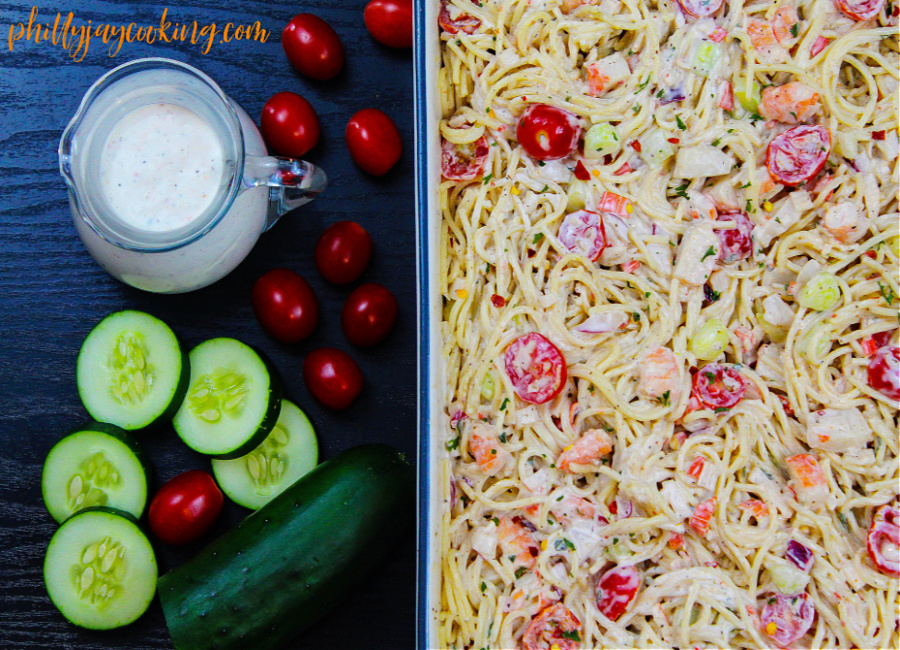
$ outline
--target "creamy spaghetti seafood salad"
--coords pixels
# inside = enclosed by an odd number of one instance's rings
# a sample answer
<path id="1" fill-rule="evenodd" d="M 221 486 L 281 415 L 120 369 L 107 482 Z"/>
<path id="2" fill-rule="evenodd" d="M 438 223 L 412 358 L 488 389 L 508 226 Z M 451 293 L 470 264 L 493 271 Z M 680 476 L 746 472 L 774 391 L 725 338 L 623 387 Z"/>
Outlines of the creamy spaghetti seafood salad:
<path id="1" fill-rule="evenodd" d="M 898 4 L 891 0 L 448 0 L 441 6 L 441 282 L 447 406 L 444 434 L 440 645 L 445 648 L 897 648 L 898 637 L 900 348 L 898 344 Z"/>

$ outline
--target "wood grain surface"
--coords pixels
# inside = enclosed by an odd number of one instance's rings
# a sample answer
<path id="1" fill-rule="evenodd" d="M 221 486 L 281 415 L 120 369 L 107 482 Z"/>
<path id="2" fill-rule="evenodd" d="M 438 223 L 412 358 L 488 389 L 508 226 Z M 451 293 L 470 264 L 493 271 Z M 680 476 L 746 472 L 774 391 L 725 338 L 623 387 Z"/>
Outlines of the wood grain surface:
<path id="1" fill-rule="evenodd" d="M 42 563 L 47 544 L 57 526 L 43 507 L 40 489 L 41 466 L 48 449 L 69 430 L 88 419 L 75 390 L 75 357 L 85 335 L 105 314 L 125 308 L 144 309 L 169 323 L 188 348 L 213 336 L 234 336 L 265 350 L 283 376 L 287 395 L 308 413 L 317 430 L 323 459 L 362 442 L 387 442 L 415 459 L 416 339 L 415 252 L 413 193 L 412 52 L 382 47 L 369 36 L 363 22 L 364 0 L 336 3 L 324 0 L 291 3 L 203 0 L 166 4 L 105 0 L 60 3 L 0 0 L 0 589 L 0 648 L 90 649 L 171 648 L 158 600 L 136 624 L 112 632 L 87 632 L 67 623 L 51 604 L 42 581 Z M 59 136 L 91 83 L 104 72 L 124 62 L 146 56 L 172 57 L 202 69 L 257 120 L 266 98 L 286 89 L 305 95 L 318 111 L 322 126 L 322 141 L 306 158 L 327 170 L 331 185 L 321 198 L 282 219 L 232 274 L 212 286 L 189 294 L 168 296 L 145 293 L 123 285 L 106 274 L 85 251 L 73 227 L 56 155 Z M 340 607 L 289 647 L 309 649 L 407 649 L 415 644 L 415 543 L 412 529 L 388 563 L 347 595 Z M 37 6 L 39 21 L 52 23 L 57 12 L 74 12 L 73 23 L 157 25 L 166 6 L 169 21 L 246 24 L 258 20 L 272 34 L 267 42 L 216 43 L 205 56 L 199 43 L 126 43 L 113 59 L 101 43 L 93 43 L 83 61 L 75 63 L 59 45 L 19 41 L 9 50 L 9 26 L 28 21 L 31 8 Z M 311 283 L 322 305 L 320 325 L 310 340 L 293 346 L 279 344 L 265 334 L 253 317 L 248 295 L 257 276 L 279 265 L 295 270 Z M 309 12 L 325 18 L 341 36 L 347 56 L 345 70 L 329 82 L 310 82 L 291 69 L 280 44 L 281 29 L 296 13 Z M 330 286 L 318 275 L 311 258 L 316 239 L 327 225 L 343 219 L 355 220 L 371 232 L 376 247 L 372 264 L 359 282 L 344 288 Z M 344 143 L 343 130 L 352 113 L 366 107 L 382 108 L 396 121 L 404 141 L 402 161 L 384 178 L 371 178 L 354 166 Z M 348 351 L 360 364 L 367 383 L 361 396 L 347 412 L 332 413 L 314 402 L 301 377 L 304 353 L 327 344 Z M 401 305 L 398 326 L 385 342 L 368 351 L 352 347 L 340 329 L 340 308 L 349 292 L 362 281 L 380 282 L 393 291 Z M 140 437 L 154 467 L 153 488 L 184 470 L 209 467 L 209 461 L 182 445 L 169 424 Z M 161 572 L 176 566 L 248 513 L 230 502 L 214 530 L 198 543 L 179 550 L 154 541 Z"/>

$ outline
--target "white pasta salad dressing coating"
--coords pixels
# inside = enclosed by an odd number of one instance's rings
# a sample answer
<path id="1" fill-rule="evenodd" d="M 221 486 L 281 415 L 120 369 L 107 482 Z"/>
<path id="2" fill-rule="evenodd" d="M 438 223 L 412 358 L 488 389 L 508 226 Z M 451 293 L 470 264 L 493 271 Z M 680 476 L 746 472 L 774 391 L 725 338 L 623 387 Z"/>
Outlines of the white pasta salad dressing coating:
<path id="1" fill-rule="evenodd" d="M 898 7 L 880 0 L 766 0 L 744 4 L 719 0 L 452 0 L 441 10 L 442 220 L 440 284 L 448 400 L 442 472 L 446 510 L 443 521 L 439 643 L 444 648 L 900 648 L 897 626 L 900 528 L 898 286 Z"/>

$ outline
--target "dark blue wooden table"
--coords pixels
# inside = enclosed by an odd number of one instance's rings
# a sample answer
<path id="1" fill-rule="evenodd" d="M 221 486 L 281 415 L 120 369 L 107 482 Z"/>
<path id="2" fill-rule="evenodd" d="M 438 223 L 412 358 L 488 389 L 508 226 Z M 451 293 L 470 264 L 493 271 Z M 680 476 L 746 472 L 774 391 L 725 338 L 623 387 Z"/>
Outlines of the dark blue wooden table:
<path id="1" fill-rule="evenodd" d="M 283 376 L 287 395 L 308 413 L 317 430 L 323 459 L 361 442 L 389 442 L 415 459 L 416 300 L 413 194 L 412 51 L 385 48 L 369 37 L 362 19 L 366 0 L 337 3 L 321 0 L 293 3 L 205 0 L 163 4 L 109 0 L 52 3 L 41 0 L 0 0 L 0 648 L 93 649 L 172 648 L 157 600 L 136 624 L 110 632 L 89 632 L 68 624 L 49 602 L 42 580 L 43 555 L 56 525 L 42 506 L 40 487 L 41 466 L 48 450 L 63 434 L 88 418 L 75 390 L 75 359 L 84 336 L 105 314 L 125 308 L 142 309 L 168 322 L 189 348 L 213 336 L 233 336 L 265 350 Z M 326 170 L 331 184 L 322 198 L 282 219 L 233 273 L 211 287 L 185 295 L 154 295 L 129 288 L 107 275 L 85 251 L 73 227 L 56 153 L 59 137 L 89 85 L 104 72 L 126 61 L 151 55 L 177 59 L 205 71 L 257 121 L 266 98 L 286 89 L 307 96 L 320 115 L 323 139 L 306 157 Z M 415 544 L 412 530 L 387 564 L 348 595 L 340 607 L 294 643 L 296 648 L 339 650 L 413 647 L 415 640 Z M 9 51 L 9 26 L 28 22 L 32 6 L 38 9 L 38 22 L 52 25 L 58 12 L 74 12 L 72 24 L 158 25 L 165 6 L 169 22 L 260 24 L 272 33 L 267 42 L 216 42 L 204 56 L 202 43 L 125 43 L 115 58 L 94 38 L 82 61 L 76 63 L 58 44 L 20 40 Z M 248 298 L 255 279 L 277 265 L 293 269 L 310 281 L 321 303 L 321 322 L 310 340 L 292 346 L 276 343 L 256 324 Z M 310 82 L 292 70 L 280 45 L 281 30 L 294 14 L 310 11 L 326 19 L 341 36 L 347 56 L 344 71 L 328 82 Z M 318 274 L 311 259 L 315 241 L 327 225 L 343 219 L 356 220 L 372 233 L 375 245 L 373 262 L 361 280 L 346 288 L 331 287 Z M 350 410 L 335 414 L 316 404 L 303 382 L 301 368 L 305 353 L 324 344 L 346 350 L 359 362 L 366 380 L 364 391 Z M 377 106 L 395 119 L 405 143 L 400 163 L 382 179 L 368 176 L 353 165 L 343 139 L 345 124 L 355 110 Z M 363 281 L 378 281 L 392 290 L 400 303 L 399 325 L 385 342 L 370 350 L 354 349 L 340 330 L 340 308 L 352 289 Z M 152 462 L 154 488 L 180 472 L 195 468 L 209 469 L 209 461 L 182 445 L 170 425 L 140 437 Z M 214 530 L 198 543 L 180 550 L 155 542 L 161 572 L 173 568 L 248 514 L 230 502 Z"/>

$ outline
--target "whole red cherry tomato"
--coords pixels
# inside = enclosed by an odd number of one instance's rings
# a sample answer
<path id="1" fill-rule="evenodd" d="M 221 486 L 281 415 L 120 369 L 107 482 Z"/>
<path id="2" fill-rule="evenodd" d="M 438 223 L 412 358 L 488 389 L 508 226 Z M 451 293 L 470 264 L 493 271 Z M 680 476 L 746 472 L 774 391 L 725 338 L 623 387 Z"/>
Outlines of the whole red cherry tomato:
<path id="1" fill-rule="evenodd" d="M 412 0 L 371 0 L 367 5 L 364 12 L 364 21 L 369 32 L 377 41 L 387 46 L 398 48 L 412 47 L 413 37 L 412 12 Z"/>
<path id="2" fill-rule="evenodd" d="M 563 158 L 575 150 L 581 133 L 581 126 L 576 116 L 571 112 L 545 104 L 533 104 L 526 109 L 517 124 L 516 137 L 526 153 L 537 160 L 546 161 Z"/>
<path id="3" fill-rule="evenodd" d="M 368 283 L 362 285 L 353 291 L 345 302 L 342 313 L 342 329 L 350 342 L 359 346 L 372 346 L 382 341 L 391 332 L 396 319 L 398 308 L 397 301 L 391 292 L 380 284 Z"/>
<path id="4" fill-rule="evenodd" d="M 328 408 L 339 410 L 348 407 L 362 390 L 363 378 L 359 367 L 349 355 L 342 351 L 327 347 L 312 351 L 306 357 L 303 364 L 303 375 L 308 388 L 315 398 Z"/>
<path id="5" fill-rule="evenodd" d="M 301 157 L 316 145 L 320 136 L 320 128 L 317 114 L 309 102 L 301 96 L 293 92 L 285 91 L 276 94 L 269 99 L 264 106 L 261 118 L 261 131 L 266 143 L 274 153 L 284 156 Z"/>
<path id="6" fill-rule="evenodd" d="M 302 277 L 290 270 L 281 268 L 271 270 L 257 280 L 251 293 L 251 301 L 255 315 L 265 330 L 277 340 L 287 343 L 298 342 L 308 337 L 314 330 L 318 322 L 319 314 L 318 300 L 310 286 Z"/>
<path id="7" fill-rule="evenodd" d="M 368 265 L 372 252 L 372 239 L 368 232 L 360 225 L 351 221 L 340 221 L 328 227 L 323 233 L 317 243 L 314 254 L 316 267 L 325 279 L 334 284 L 347 284 L 359 278 Z"/>
<path id="8" fill-rule="evenodd" d="M 377 109 L 369 108 L 360 111 L 353 115 L 348 123 L 345 134 L 347 144 L 354 162 L 365 171 L 373 175 L 382 176 L 393 167 L 399 159 L 402 151 L 402 142 L 396 126 L 389 116 Z"/>
<path id="9" fill-rule="evenodd" d="M 291 64 L 307 77 L 318 80 L 325 80 L 334 77 L 342 68 L 344 61 L 344 51 L 339 37 L 329 24 L 317 16 L 303 13 L 294 17 L 285 28 L 282 34 L 282 45 Z"/>
<path id="10" fill-rule="evenodd" d="M 223 495 L 212 477 L 206 472 L 199 470 L 191 470 L 178 475 L 166 482 L 155 495 L 149 507 L 148 514 L 149 525 L 155 536 L 163 542 L 174 545 L 186 544 L 197 539 L 206 533 L 219 516 L 223 505 Z"/>

